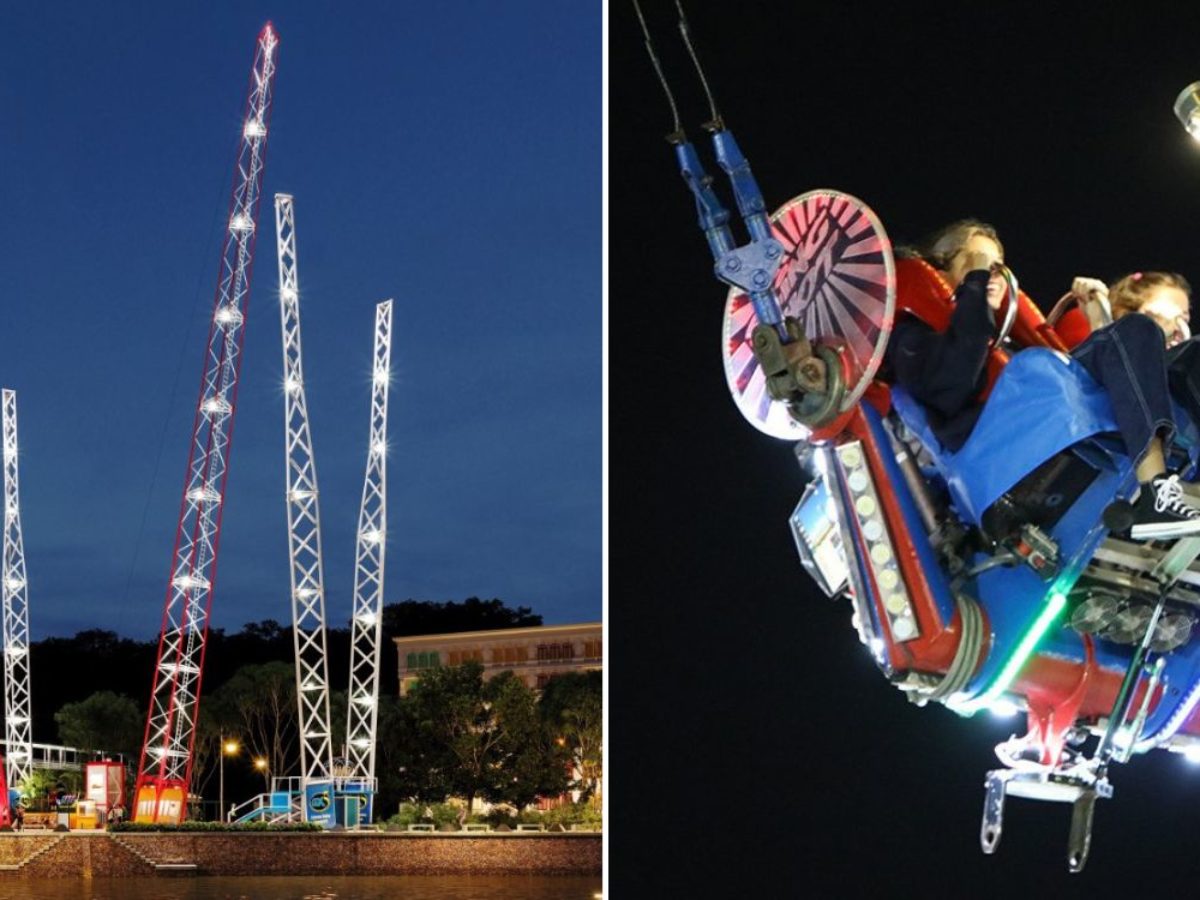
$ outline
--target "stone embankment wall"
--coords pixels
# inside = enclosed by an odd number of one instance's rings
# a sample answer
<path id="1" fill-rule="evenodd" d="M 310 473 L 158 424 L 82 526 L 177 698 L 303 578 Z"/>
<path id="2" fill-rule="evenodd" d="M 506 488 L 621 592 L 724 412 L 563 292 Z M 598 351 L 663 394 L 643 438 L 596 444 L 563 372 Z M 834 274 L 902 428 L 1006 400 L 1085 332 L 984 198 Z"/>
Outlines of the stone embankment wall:
<path id="1" fill-rule="evenodd" d="M 191 871 L 200 875 L 240 875 L 537 874 L 600 875 L 603 862 L 600 834 L 534 834 L 508 835 L 408 834 L 116 833 L 74 833 L 49 835 L 0 834 L 0 878 L 113 877 Z"/>

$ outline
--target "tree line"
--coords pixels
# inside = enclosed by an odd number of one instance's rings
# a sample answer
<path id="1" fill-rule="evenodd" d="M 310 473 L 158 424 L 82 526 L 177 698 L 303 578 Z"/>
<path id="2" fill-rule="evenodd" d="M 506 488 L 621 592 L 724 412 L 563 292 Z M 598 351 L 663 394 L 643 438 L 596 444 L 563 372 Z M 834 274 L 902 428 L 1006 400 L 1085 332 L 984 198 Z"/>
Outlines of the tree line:
<path id="1" fill-rule="evenodd" d="M 471 598 L 463 602 L 404 601 L 384 607 L 377 759 L 377 815 L 385 815 L 403 799 L 437 803 L 450 796 L 523 806 L 537 798 L 573 788 L 592 795 L 600 779 L 601 681 L 599 672 L 567 675 L 552 679 L 540 696 L 508 672 L 484 682 L 478 662 L 424 671 L 405 699 L 398 696 L 398 659 L 390 637 L 542 624 L 528 607 L 509 608 L 502 601 Z M 248 624 L 235 634 L 211 630 L 205 660 L 204 692 L 197 732 L 193 791 L 214 797 L 222 736 L 238 741 L 238 753 L 225 761 L 226 797 L 241 799 L 268 788 L 271 775 L 292 774 L 299 770 L 298 722 L 291 628 L 269 620 Z M 135 766 L 142 739 L 157 642 L 137 642 L 106 631 L 94 630 L 32 644 L 34 740 L 56 733 L 64 745 L 122 752 Z M 335 756 L 344 744 L 350 631 L 330 628 L 328 638 Z M 268 761 L 262 772 L 249 765 L 257 757 Z"/>

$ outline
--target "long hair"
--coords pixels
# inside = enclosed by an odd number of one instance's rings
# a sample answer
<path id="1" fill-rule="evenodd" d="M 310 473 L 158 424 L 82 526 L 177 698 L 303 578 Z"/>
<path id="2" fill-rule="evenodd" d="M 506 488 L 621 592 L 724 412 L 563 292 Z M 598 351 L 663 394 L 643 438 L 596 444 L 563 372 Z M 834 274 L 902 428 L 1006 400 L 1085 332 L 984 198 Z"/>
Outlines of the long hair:
<path id="1" fill-rule="evenodd" d="M 1156 288 L 1163 286 L 1176 288 L 1182 291 L 1190 298 L 1191 294 L 1190 285 L 1182 275 L 1169 272 L 1149 271 L 1151 272 L 1135 272 L 1120 279 L 1111 286 L 1109 296 L 1113 318 L 1116 319 L 1127 314 L 1140 311 Z"/>
<path id="2" fill-rule="evenodd" d="M 947 271 L 953 259 L 973 236 L 981 235 L 994 241 L 1000 249 L 1001 256 L 1005 255 L 1003 245 L 994 226 L 974 218 L 964 218 L 948 224 L 927 237 L 910 250 L 941 271 Z"/>

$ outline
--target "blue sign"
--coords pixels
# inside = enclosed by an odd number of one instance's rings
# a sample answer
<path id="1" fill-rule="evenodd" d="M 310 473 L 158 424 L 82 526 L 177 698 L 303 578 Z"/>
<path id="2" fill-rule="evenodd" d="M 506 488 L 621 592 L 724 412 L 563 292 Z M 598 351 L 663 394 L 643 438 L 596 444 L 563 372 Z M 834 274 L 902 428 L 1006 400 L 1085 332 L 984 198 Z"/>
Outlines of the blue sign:
<path id="1" fill-rule="evenodd" d="M 306 821 L 318 823 L 324 827 L 331 827 L 334 823 L 333 784 L 328 781 L 310 782 L 305 789 L 305 799 Z"/>

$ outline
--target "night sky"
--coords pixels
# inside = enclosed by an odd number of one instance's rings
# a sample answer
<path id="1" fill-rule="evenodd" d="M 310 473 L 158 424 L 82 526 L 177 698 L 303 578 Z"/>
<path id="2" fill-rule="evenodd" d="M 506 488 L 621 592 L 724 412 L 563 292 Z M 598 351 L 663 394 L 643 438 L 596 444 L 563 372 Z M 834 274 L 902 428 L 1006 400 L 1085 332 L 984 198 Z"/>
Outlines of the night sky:
<path id="1" fill-rule="evenodd" d="M 881 678 L 851 629 L 849 603 L 823 597 L 799 566 L 786 521 L 804 485 L 789 445 L 764 436 L 741 419 L 726 390 L 719 349 L 725 289 L 711 277 L 711 260 L 665 135 L 672 129 L 668 107 L 645 54 L 630 3 L 613 3 L 610 31 L 610 237 L 612 531 L 611 592 L 614 709 L 613 882 L 639 886 L 638 896 L 1103 896 L 1128 878 L 1148 889 L 1184 884 L 1191 895 L 1200 869 L 1194 835 L 1200 822 L 1200 769 L 1160 751 L 1114 769 L 1115 798 L 1099 802 L 1087 871 L 1067 875 L 1068 806 L 1010 799 L 998 855 L 986 858 L 978 847 L 984 773 L 998 764 L 991 748 L 1025 723 L 913 707 Z M 690 22 L 723 115 L 745 151 L 771 209 L 812 188 L 835 188 L 859 196 L 878 213 L 895 244 L 910 241 L 953 219 L 972 214 L 996 224 L 1023 288 L 1047 309 L 1079 274 L 1111 279 L 1137 269 L 1173 268 L 1200 285 L 1200 153 L 1171 113 L 1177 92 L 1200 77 L 1199 16 L 1154 15 L 1145 4 L 1110 6 L 799 4 L 773 2 L 718 8 L 692 3 Z M 648 16 L 688 129 L 727 204 L 733 201 L 701 129 L 707 109 L 674 26 L 674 4 L 647 2 Z"/>
<path id="2" fill-rule="evenodd" d="M 254 273 L 212 624 L 234 630 L 252 619 L 290 620 L 284 492 L 282 371 L 272 198 L 276 191 L 295 195 L 306 382 L 321 493 L 328 621 L 344 627 L 350 617 L 354 534 L 366 455 L 374 304 L 394 297 L 386 600 L 492 598 L 530 606 L 549 623 L 599 620 L 601 613 L 601 289 L 601 6 L 524 0 L 499 6 L 472 2 L 406 3 L 7 4 L 0 34 L 0 383 L 18 390 L 23 518 L 34 638 L 99 626 L 144 639 L 158 631 L 254 38 L 269 18 L 281 37 Z"/>

